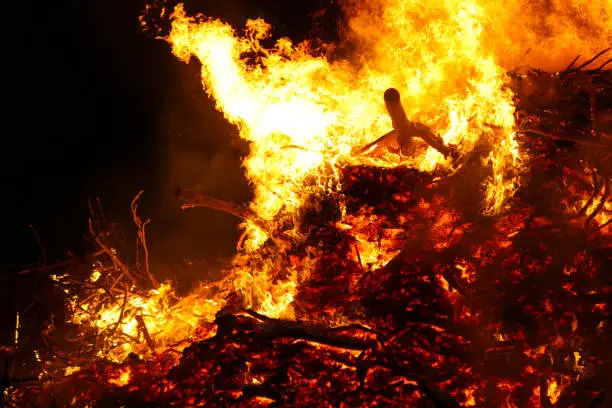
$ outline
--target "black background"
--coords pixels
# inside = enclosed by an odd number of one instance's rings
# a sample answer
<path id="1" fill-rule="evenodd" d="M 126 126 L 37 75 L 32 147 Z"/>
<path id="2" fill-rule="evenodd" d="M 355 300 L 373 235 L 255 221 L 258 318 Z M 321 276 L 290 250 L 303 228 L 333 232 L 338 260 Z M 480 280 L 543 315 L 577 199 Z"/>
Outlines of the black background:
<path id="1" fill-rule="evenodd" d="M 252 193 L 239 164 L 249 148 L 239 141 L 236 129 L 225 121 L 201 88 L 198 62 L 184 64 L 172 56 L 169 44 L 142 30 L 139 20 L 146 2 L 129 0 L 18 1 L 2 11 L 5 22 L 3 36 L 3 132 L 0 164 L 1 202 L 0 289 L 0 329 L 13 328 L 15 312 L 29 307 L 34 334 L 51 306 L 45 302 L 55 293 L 44 273 L 18 274 L 21 269 L 53 264 L 67 259 L 70 252 L 82 257 L 93 249 L 88 237 L 89 199 L 100 198 L 105 214 L 133 233 L 129 203 L 143 189 L 140 216 L 152 219 L 148 232 L 151 261 L 159 278 L 172 278 L 189 283 L 199 279 L 203 269 L 175 268 L 177 264 L 185 265 L 185 259 L 202 261 L 215 270 L 232 254 L 239 234 L 237 219 L 230 215 L 205 209 L 182 213 L 172 191 L 177 186 L 200 187 L 212 196 L 238 203 L 247 203 Z M 241 31 L 247 18 L 262 17 L 272 24 L 274 37 L 289 36 L 296 42 L 313 35 L 334 38 L 339 8 L 332 0 L 293 2 L 275 0 L 186 1 L 186 10 L 220 18 Z M 0 345 L 10 342 L 11 330 L 0 330 Z"/>

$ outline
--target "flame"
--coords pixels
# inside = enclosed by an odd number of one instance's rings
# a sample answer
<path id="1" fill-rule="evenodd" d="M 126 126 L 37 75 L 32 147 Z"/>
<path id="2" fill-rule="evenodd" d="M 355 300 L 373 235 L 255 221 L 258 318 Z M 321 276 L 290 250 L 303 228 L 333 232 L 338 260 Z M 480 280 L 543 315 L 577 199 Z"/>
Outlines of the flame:
<path id="1" fill-rule="evenodd" d="M 284 238 L 299 243 L 306 238 L 299 226 L 304 212 L 319 196 L 340 191 L 342 180 L 339 169 L 344 165 L 409 166 L 424 172 L 455 170 L 452 163 L 431 147 L 410 159 L 386 151 L 373 156 L 358 155 L 355 151 L 393 128 L 382 100 L 382 93 L 388 86 L 400 89 L 408 118 L 429 125 L 448 145 L 455 145 L 462 154 L 481 154 L 485 172 L 483 213 L 492 215 L 503 211 L 519 185 L 524 156 L 516 139 L 513 96 L 508 88 L 506 70 L 537 33 L 532 30 L 512 30 L 518 37 L 517 43 L 508 43 L 510 26 L 527 21 L 511 19 L 520 4 L 535 12 L 537 6 L 516 1 L 502 3 L 507 12 L 500 13 L 500 2 L 479 0 L 449 0 L 424 3 L 414 0 L 348 0 L 343 2 L 347 27 L 343 40 L 354 46 L 355 54 L 345 60 L 316 48 L 308 41 L 297 44 L 286 38 L 279 39 L 271 49 L 261 44 L 270 37 L 271 27 L 261 19 L 249 20 L 242 35 L 221 21 L 201 16 L 189 18 L 181 4 L 172 13 L 172 31 L 167 39 L 177 57 L 186 62 L 195 56 L 202 64 L 202 84 L 226 118 L 240 130 L 240 137 L 250 143 L 250 153 L 242 163 L 256 194 L 249 207 L 261 222 L 245 220 L 246 241 L 219 283 L 203 285 L 180 299 L 168 281 L 151 290 L 141 290 L 129 285 L 113 291 L 97 290 L 86 297 L 71 295 L 72 322 L 88 329 L 99 343 L 96 349 L 97 356 L 121 363 L 132 353 L 146 358 L 183 349 L 194 337 L 205 338 L 215 335 L 210 323 L 225 305 L 227 292 L 240 294 L 242 305 L 272 318 L 296 319 L 292 306 L 301 283 L 308 279 L 322 255 L 314 248 L 307 257 L 292 257 L 283 243 Z M 385 227 L 386 219 L 376 215 L 374 209 L 364 206 L 355 214 L 342 213 L 336 223 L 337 228 L 350 233 L 354 245 L 353 260 L 370 272 L 383 267 L 401 251 L 403 230 Z M 461 235 L 456 214 L 447 209 L 436 214 L 431 234 L 437 252 L 447 248 Z M 610 222 L 610 204 L 603 188 L 590 197 L 586 195 L 566 206 L 588 218 L 599 207 L 606 209 L 593 218 L 597 226 Z M 477 280 L 477 266 L 464 259 L 456 259 L 457 277 L 468 286 Z M 506 249 L 526 223 L 510 220 L 498 242 Z M 553 404 L 570 381 L 568 377 L 550 378 L 547 394 Z M 107 382 L 121 387 L 129 383 L 133 374 L 128 366 Z M 104 264 L 95 264 L 88 282 L 95 288 L 105 276 Z M 464 406 L 476 405 L 476 386 L 463 389 Z M 443 273 L 437 273 L 438 284 L 453 297 L 457 292 Z M 533 359 L 547 354 L 547 344 L 523 353 Z M 572 365 L 578 373 L 584 370 L 580 351 L 574 351 Z M 599 44 L 600 35 L 584 39 L 572 38 L 572 44 Z M 550 36 L 564 39 L 569 17 Z M 500 343 L 512 338 L 500 330 L 493 335 Z M 596 5 L 582 7 L 591 18 Z M 430 212 L 429 203 L 419 203 L 422 212 Z M 565 266 L 566 276 L 577 269 L 571 265 Z M 66 376 L 77 371 L 80 367 L 67 367 Z M 273 237 L 274 250 L 263 245 Z M 511 390 L 515 385 L 501 384 L 497 388 Z M 610 1 L 601 3 L 602 10 L 610 10 Z M 600 26 L 600 34 L 610 32 L 606 25 Z M 559 337 L 555 347 L 563 346 L 563 338 Z M 253 385 L 261 380 L 252 375 Z M 552 314 L 552 303 L 546 305 Z M 571 326 L 577 331 L 577 320 Z M 469 309 L 462 316 L 471 316 Z"/>
<path id="2" fill-rule="evenodd" d="M 78 366 L 69 366 L 67 367 L 66 367 L 64 372 L 65 376 L 69 376 L 80 371 L 81 371 L 82 368 Z"/>
<path id="3" fill-rule="evenodd" d="M 145 357 L 149 357 L 171 348 L 179 351 L 187 345 L 186 341 L 193 337 L 203 321 L 208 322 L 214 320 L 214 315 L 222 306 L 222 301 L 216 301 L 211 293 L 211 287 L 206 285 L 201 286 L 186 296 L 177 300 L 172 285 L 166 281 L 159 288 L 141 292 L 128 290 L 115 296 L 109 302 L 108 293 L 102 289 L 84 299 L 79 296 L 71 297 L 72 322 L 83 327 L 99 336 L 98 342 L 97 355 L 119 363 L 126 359 L 130 353 Z M 199 337 L 203 338 L 214 335 L 213 332 L 199 333 Z M 107 341 L 103 341 L 104 336 L 108 336 Z"/>
<path id="4" fill-rule="evenodd" d="M 381 96 L 387 87 L 399 88 L 408 118 L 430 126 L 448 145 L 454 145 L 463 155 L 481 154 L 486 174 L 482 212 L 491 216 L 504 210 L 518 187 L 525 158 L 516 139 L 513 98 L 506 73 L 530 49 L 539 50 L 569 39 L 568 33 L 573 33 L 572 43 L 592 47 L 605 46 L 607 13 L 597 17 L 598 6 L 574 0 L 571 9 L 585 12 L 583 30 L 575 30 L 569 13 L 545 37 L 533 23 L 530 16 L 537 16 L 548 25 L 563 9 L 558 1 L 546 7 L 521 1 L 446 0 L 425 3 L 415 0 L 342 1 L 346 24 L 339 45 L 348 44 L 356 51 L 348 57 L 338 58 L 330 44 L 317 48 L 311 40 L 296 44 L 287 38 L 277 39 L 272 47 L 263 47 L 262 41 L 270 42 L 272 27 L 261 18 L 248 20 L 242 34 L 218 19 L 202 16 L 189 17 L 180 3 L 171 14 L 172 28 L 167 39 L 175 56 L 185 62 L 195 57 L 201 64 L 202 85 L 229 122 L 237 126 L 241 138 L 250 143 L 250 152 L 242 164 L 254 189 L 253 212 L 272 228 L 264 231 L 259 222 L 245 220 L 244 253 L 237 256 L 228 281 L 242 295 L 245 305 L 271 317 L 292 317 L 291 304 L 301 281 L 310 274 L 313 265 L 283 265 L 282 256 L 255 256 L 274 230 L 299 241 L 304 238 L 299 227 L 302 211 L 318 196 L 336 191 L 341 187 L 340 169 L 343 165 L 410 166 L 425 172 L 452 170 L 452 163 L 431 147 L 409 159 L 386 151 L 370 157 L 353 153 L 392 128 Z M 367 223 L 381 222 L 363 212 L 357 217 L 344 215 L 338 224 L 350 227 L 356 240 L 356 260 L 367 268 L 380 268 L 397 254 L 393 231 L 387 231 L 387 236 L 374 238 L 368 232 Z M 437 250 L 449 245 L 443 229 L 453 218 L 450 213 L 440 219 L 441 238 Z M 574 35 L 577 31 L 590 34 L 580 40 Z M 600 3 L 601 10 L 609 10 L 610 1 Z M 509 43 L 520 32 L 517 43 Z"/>
<path id="5" fill-rule="evenodd" d="M 384 89 L 394 86 L 400 90 L 408 118 L 429 125 L 448 144 L 456 145 L 462 153 L 468 154 L 481 145 L 489 146 L 482 162 L 490 174 L 485 183 L 484 213 L 494 214 L 502 210 L 516 189 L 521 166 L 521 156 L 515 136 L 512 94 L 505 85 L 505 71 L 483 43 L 487 11 L 476 3 L 452 1 L 424 6 L 418 1 L 373 1 L 362 4 L 347 3 L 345 9 L 350 30 L 345 39 L 356 44 L 359 51 L 349 60 L 324 55 L 308 41 L 296 45 L 288 38 L 278 39 L 272 48 L 263 48 L 261 41 L 270 38 L 271 26 L 261 19 L 248 20 L 242 36 L 222 21 L 202 16 L 189 17 L 181 4 L 172 13 L 172 29 L 168 39 L 174 55 L 186 62 L 195 57 L 200 61 L 203 87 L 229 122 L 237 126 L 243 139 L 250 142 L 250 153 L 242 163 L 256 193 L 250 207 L 259 218 L 297 240 L 304 239 L 299 228 L 301 211 L 317 196 L 335 191 L 341 187 L 339 167 L 348 164 L 367 164 L 388 167 L 407 165 L 428 172 L 438 169 L 451 170 L 451 162 L 431 147 L 416 157 L 405 159 L 389 152 L 370 157 L 353 154 L 356 150 L 393 128 L 382 99 Z M 255 262 L 239 260 L 235 263 L 232 284 L 244 296 L 246 305 L 270 316 L 291 316 L 291 305 L 299 282 L 312 271 L 304 264 L 298 272 L 290 267 L 282 272 L 273 259 L 261 259 Z M 342 224 L 354 225 L 360 262 L 376 270 L 387 262 L 399 251 L 391 249 L 394 232 L 388 230 L 388 236 L 375 239 L 367 234 L 367 220 L 341 219 Z M 261 229 L 261 224 L 247 219 L 245 223 L 244 257 L 257 251 L 269 237 L 270 231 Z"/>
<path id="6" fill-rule="evenodd" d="M 484 10 L 476 4 L 454 1 L 423 7 L 419 1 L 385 1 L 370 1 L 364 5 L 351 4 L 347 11 L 351 37 L 358 45 L 361 54 L 352 60 L 333 59 L 319 54 L 308 41 L 295 45 L 287 38 L 279 39 L 271 50 L 263 48 L 259 41 L 270 36 L 270 26 L 260 19 L 247 21 L 244 36 L 237 35 L 231 27 L 218 20 L 203 17 L 189 18 L 180 4 L 175 10 L 169 41 L 176 56 L 186 62 L 194 55 L 202 64 L 202 81 L 204 87 L 230 122 L 238 126 L 241 137 L 251 143 L 251 152 L 243 164 L 256 191 L 251 207 L 262 219 L 287 218 L 295 221 L 295 214 L 309 195 L 332 190 L 338 187 L 338 174 L 335 166 L 345 163 L 371 163 L 381 166 L 397 166 L 401 161 L 390 153 L 374 159 L 351 155 L 353 151 L 390 130 L 391 126 L 382 98 L 383 90 L 392 86 L 400 89 L 408 117 L 429 125 L 448 143 L 458 145 L 461 152 L 470 153 L 480 141 L 487 141 L 492 149 L 485 162 L 492 172 L 486 186 L 485 213 L 499 212 L 515 189 L 520 162 L 519 148 L 515 139 L 512 93 L 504 87 L 505 72 L 483 45 Z M 404 163 L 425 171 L 451 166 L 441 154 L 429 147 L 425 153 Z M 253 235 L 254 225 L 246 225 Z M 254 246 L 261 241 L 251 237 Z"/>
<path id="7" fill-rule="evenodd" d="M 476 405 L 476 401 L 474 395 L 475 390 L 476 392 L 476 388 L 477 387 L 473 386 L 465 389 L 463 390 L 466 400 L 461 404 L 465 407 L 469 407 L 474 406 Z"/>
<path id="8" fill-rule="evenodd" d="M 385 218 L 375 216 L 371 208 L 362 207 L 357 215 L 346 215 L 336 224 L 341 230 L 350 231 L 351 235 L 355 240 L 354 260 L 358 262 L 366 269 L 376 270 L 384 266 L 396 255 L 401 251 L 402 238 L 403 230 L 399 229 L 385 228 Z"/>
<path id="9" fill-rule="evenodd" d="M 507 69 L 513 69 L 520 65 L 528 65 L 551 71 L 563 70 L 576 55 L 582 55 L 584 61 L 612 43 L 612 0 L 556 0 L 546 1 L 512 0 L 482 2 L 482 6 L 486 9 L 487 21 L 486 43 L 492 44 L 500 64 Z"/>
<path id="10" fill-rule="evenodd" d="M 556 405 L 562 393 L 567 386 L 571 383 L 571 379 L 568 376 L 560 375 L 547 379 L 545 394 L 548 399 L 552 405 Z M 534 387 L 533 390 L 531 401 L 534 406 L 540 406 L 541 394 L 540 387 Z"/>
<path id="11" fill-rule="evenodd" d="M 608 235 L 612 234 L 611 224 L 612 216 L 612 194 L 610 194 L 612 187 L 612 181 L 598 174 L 598 171 L 586 166 L 579 172 L 568 172 L 567 188 L 569 193 L 563 202 L 569 215 L 574 217 L 578 224 L 587 220 L 603 234 Z M 591 188 L 586 190 L 582 187 L 586 184 Z"/>

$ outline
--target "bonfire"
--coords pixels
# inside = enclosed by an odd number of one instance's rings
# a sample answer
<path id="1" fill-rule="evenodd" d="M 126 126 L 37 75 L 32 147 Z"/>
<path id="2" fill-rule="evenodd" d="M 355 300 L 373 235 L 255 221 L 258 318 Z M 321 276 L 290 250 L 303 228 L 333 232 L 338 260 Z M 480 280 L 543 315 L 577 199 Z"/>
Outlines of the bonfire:
<path id="1" fill-rule="evenodd" d="M 145 221 L 138 210 L 140 193 L 131 204 L 139 242 L 139 261 L 128 265 L 114 242 L 113 227 L 93 205 L 89 231 L 97 247 L 86 276 L 54 268 L 52 278 L 65 295 L 69 333 L 57 329 L 66 322 L 50 322 L 43 332 L 48 346 L 36 350 L 38 370 L 32 379 L 12 379 L 6 366 L 4 402 L 9 406 L 71 406 L 88 407 L 201 406 L 593 407 L 610 405 L 612 360 L 609 309 L 612 242 L 612 75 L 610 71 L 610 21 L 593 11 L 587 25 L 600 25 L 588 38 L 565 36 L 563 20 L 554 34 L 589 51 L 589 56 L 571 58 L 561 70 L 540 70 L 520 64 L 508 69 L 510 56 L 542 55 L 547 48 L 520 49 L 533 33 L 525 29 L 511 42 L 498 27 L 508 27 L 508 17 L 495 17 L 495 7 L 476 1 L 449 1 L 424 5 L 417 1 L 377 0 L 346 4 L 346 17 L 355 54 L 348 57 L 331 45 L 308 41 L 296 45 L 284 37 L 269 47 L 271 27 L 261 19 L 249 20 L 242 35 L 220 20 L 188 14 L 181 4 L 171 11 L 171 31 L 164 37 L 179 60 L 201 62 L 203 88 L 251 147 L 242 165 L 255 193 L 248 204 L 229 203 L 187 186 L 175 190 L 184 210 L 208 207 L 240 217 L 243 233 L 221 279 L 204 281 L 188 295 L 177 295 L 172 282 L 160 282 L 149 262 Z M 548 50 L 551 60 L 564 60 L 559 50 Z M 20 345 L 18 322 L 14 344 L 5 351 Z"/>

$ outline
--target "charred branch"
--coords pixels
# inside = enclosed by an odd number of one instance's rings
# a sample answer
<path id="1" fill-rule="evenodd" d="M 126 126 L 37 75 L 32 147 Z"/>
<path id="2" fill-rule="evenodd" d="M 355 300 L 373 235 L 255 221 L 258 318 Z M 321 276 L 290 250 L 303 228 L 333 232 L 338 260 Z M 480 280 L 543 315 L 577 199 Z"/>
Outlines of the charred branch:
<path id="1" fill-rule="evenodd" d="M 590 59 L 576 68 L 574 69 L 577 71 L 578 71 L 586 67 L 595 61 L 600 57 L 605 54 L 612 49 L 612 48 L 608 48 L 603 50 Z M 601 66 L 600 68 L 597 69 L 601 69 Z"/>
<path id="2" fill-rule="evenodd" d="M 255 212 L 248 208 L 240 205 L 207 196 L 199 192 L 178 187 L 175 191 L 175 196 L 183 202 L 181 209 L 199 208 L 208 208 L 213 209 L 231 214 L 243 220 L 254 224 L 268 235 L 277 245 L 282 246 L 282 243 L 287 241 L 287 238 L 281 234 L 275 232 L 269 223 L 259 217 Z M 242 235 L 239 243 L 246 237 Z"/>
<path id="3" fill-rule="evenodd" d="M 183 202 L 181 209 L 187 209 L 200 207 L 209 208 L 225 212 L 233 215 L 245 221 L 250 221 L 263 228 L 265 224 L 254 212 L 248 208 L 240 205 L 214 198 L 210 197 L 198 192 L 178 187 L 175 191 L 175 196 Z"/>
<path id="4" fill-rule="evenodd" d="M 552 139 L 556 140 L 567 141 L 586 146 L 599 148 L 608 149 L 612 150 L 612 143 L 609 143 L 603 140 L 599 141 L 594 141 L 587 138 L 580 138 L 572 136 L 566 135 L 560 135 L 536 129 L 519 129 L 519 131 L 527 135 L 532 135 L 541 136 Z"/>
<path id="5" fill-rule="evenodd" d="M 138 315 L 134 316 L 138 324 L 139 329 L 143 336 L 145 340 L 147 345 L 153 354 L 156 354 L 156 347 L 154 342 L 149 332 L 142 316 Z"/>

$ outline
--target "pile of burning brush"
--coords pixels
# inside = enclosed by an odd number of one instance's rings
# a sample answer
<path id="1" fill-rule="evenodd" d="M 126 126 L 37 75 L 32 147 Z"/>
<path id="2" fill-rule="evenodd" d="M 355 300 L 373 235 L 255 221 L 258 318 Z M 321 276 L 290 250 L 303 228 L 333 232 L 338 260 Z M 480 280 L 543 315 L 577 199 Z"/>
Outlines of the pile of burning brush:
<path id="1" fill-rule="evenodd" d="M 480 182 L 473 180 L 482 159 L 473 154 L 452 175 L 438 176 L 403 167 L 386 169 L 368 166 L 342 167 L 341 191 L 315 198 L 303 209 L 300 222 L 307 237 L 297 245 L 279 230 L 269 230 L 270 240 L 258 251 L 275 261 L 274 280 L 283 281 L 291 268 L 297 268 L 293 319 L 271 318 L 244 306 L 250 293 L 230 291 L 228 282 L 239 277 L 231 267 L 222 282 L 209 282 L 187 298 L 173 299 L 171 286 L 157 282 L 147 265 L 145 225 L 137 214 L 137 199 L 132 207 L 144 254 L 142 262 L 125 266 L 110 243 L 109 229 L 100 217 L 92 217 L 91 232 L 100 249 L 91 277 L 81 282 L 66 274 L 54 277 L 69 298 L 73 322 L 79 325 L 71 351 L 53 348 L 54 330 L 48 330 L 49 349 L 40 351 L 40 377 L 13 387 L 5 398 L 9 406 L 315 406 L 593 406 L 610 403 L 609 371 L 611 367 L 609 312 L 610 276 L 606 267 L 612 248 L 610 183 L 612 148 L 607 128 L 597 128 L 592 118 L 611 113 L 602 108 L 611 86 L 610 71 L 596 70 L 554 74 L 531 71 L 517 81 L 531 81 L 532 92 L 517 93 L 520 123 L 531 128 L 520 141 L 531 157 L 529 174 L 506 212 L 496 217 L 479 216 Z M 255 217 L 248 209 L 181 190 L 186 207 L 202 205 L 228 211 L 246 219 Z M 541 88 L 576 96 L 575 103 L 541 105 Z M 568 110 L 584 112 L 583 121 L 550 122 L 557 114 L 566 117 Z M 300 276 L 299 267 L 314 262 L 310 276 Z M 601 102 L 584 107 L 581 101 L 586 98 Z"/>
<path id="2" fill-rule="evenodd" d="M 261 20 L 248 21 L 245 38 L 234 38 L 231 30 L 216 20 L 191 20 L 177 7 L 171 40 L 176 55 L 188 61 L 192 54 L 200 58 L 207 90 L 252 147 L 244 166 L 255 187 L 255 200 L 247 206 L 220 201 L 195 190 L 176 189 L 184 209 L 207 206 L 242 218 L 244 234 L 222 278 L 205 282 L 184 297 L 176 294 L 171 282 L 160 282 L 149 264 L 145 221 L 138 214 L 139 194 L 131 204 L 139 242 L 137 260 L 128 264 L 114 239 L 116 227 L 94 210 L 89 229 L 97 248 L 83 271 L 75 266 L 26 272 L 49 275 L 66 300 L 65 314 L 47 322 L 34 353 L 36 362 L 32 378 L 12 378 L 21 342 L 18 317 L 15 344 L 0 350 L 8 356 L 3 383 L 5 405 L 18 407 L 71 406 L 107 407 L 232 406 L 597 407 L 610 405 L 612 360 L 609 299 L 612 286 L 609 269 L 612 246 L 612 108 L 609 48 L 578 65 L 576 60 L 563 71 L 552 73 L 536 70 L 501 72 L 488 57 L 478 58 L 463 36 L 465 21 L 458 17 L 448 23 L 453 53 L 435 68 L 425 53 L 432 44 L 424 41 L 415 61 L 453 78 L 431 87 L 431 96 L 406 86 L 401 95 L 384 80 L 372 81 L 370 69 L 346 75 L 346 66 L 308 57 L 306 47 L 280 41 L 273 52 L 259 46 L 269 27 Z M 340 83 L 350 97 L 311 85 L 299 90 L 297 75 L 317 79 L 323 68 L 330 84 Z M 236 63 L 250 50 L 266 69 Z M 364 74 L 359 91 L 352 92 L 347 84 Z M 321 99 L 342 113 L 335 116 L 317 104 Z M 415 107 L 400 100 L 432 97 Z M 464 76 L 456 73 L 455 62 L 469 68 Z M 294 124 L 281 116 L 307 118 Z M 280 124 L 265 122 L 272 112 Z M 376 98 L 370 98 L 368 86 L 376 88 Z"/>

